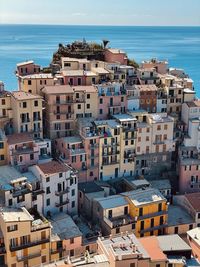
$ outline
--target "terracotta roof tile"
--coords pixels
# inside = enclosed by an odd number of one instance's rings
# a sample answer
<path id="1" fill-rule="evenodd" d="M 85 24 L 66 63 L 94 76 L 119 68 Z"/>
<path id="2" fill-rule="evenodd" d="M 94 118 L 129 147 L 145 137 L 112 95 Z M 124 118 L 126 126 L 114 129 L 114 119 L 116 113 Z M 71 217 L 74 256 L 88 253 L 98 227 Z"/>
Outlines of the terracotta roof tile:
<path id="1" fill-rule="evenodd" d="M 52 161 L 47 163 L 37 165 L 40 169 L 45 175 L 49 175 L 62 172 L 66 172 L 70 169 L 67 166 L 62 163 L 56 161 Z"/>
<path id="2" fill-rule="evenodd" d="M 7 136 L 8 140 L 8 144 L 11 145 L 16 144 L 20 144 L 29 142 L 33 141 L 33 138 L 31 134 L 29 133 L 14 133 L 16 134 L 9 135 Z"/>
<path id="3" fill-rule="evenodd" d="M 159 245 L 159 243 L 156 237 L 154 236 L 150 236 L 152 237 L 146 237 L 138 239 L 143 246 L 147 252 L 150 256 L 152 261 L 161 261 L 166 260 L 167 262 L 167 258 L 166 256 L 162 251 Z"/>

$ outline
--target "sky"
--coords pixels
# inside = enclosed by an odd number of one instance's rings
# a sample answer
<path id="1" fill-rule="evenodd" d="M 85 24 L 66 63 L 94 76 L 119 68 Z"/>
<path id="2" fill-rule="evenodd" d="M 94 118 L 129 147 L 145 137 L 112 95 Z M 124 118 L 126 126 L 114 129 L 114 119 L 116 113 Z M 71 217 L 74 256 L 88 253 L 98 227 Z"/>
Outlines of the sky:
<path id="1" fill-rule="evenodd" d="M 0 24 L 51 24 L 74 25 L 131 25 L 142 26 L 146 25 L 151 26 L 200 26 L 200 0 L 120 0 L 51 0 L 0 0 Z"/>

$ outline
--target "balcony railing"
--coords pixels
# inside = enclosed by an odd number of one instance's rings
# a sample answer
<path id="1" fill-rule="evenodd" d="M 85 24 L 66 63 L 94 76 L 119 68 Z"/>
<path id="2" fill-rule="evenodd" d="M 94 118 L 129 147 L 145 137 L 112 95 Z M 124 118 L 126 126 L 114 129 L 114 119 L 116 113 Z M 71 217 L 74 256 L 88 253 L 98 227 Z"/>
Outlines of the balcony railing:
<path id="1" fill-rule="evenodd" d="M 14 190 L 13 195 L 13 197 L 16 197 L 24 195 L 29 193 L 32 191 L 28 188 L 20 188 L 22 189 Z"/>
<path id="2" fill-rule="evenodd" d="M 55 203 L 56 208 L 57 207 L 61 207 L 69 203 L 69 199 L 66 200 L 61 202 L 59 202 Z"/>
<path id="3" fill-rule="evenodd" d="M 103 162 L 102 165 L 105 166 L 116 164 L 119 164 L 119 160 L 117 160 L 115 161 Z"/>
<path id="4" fill-rule="evenodd" d="M 41 121 L 41 117 L 35 117 L 34 116 L 33 121 Z"/>
<path id="5" fill-rule="evenodd" d="M 12 252 L 20 250 L 31 247 L 39 245 L 50 242 L 50 239 L 49 238 L 45 238 L 45 239 L 38 240 L 26 243 L 26 244 L 17 245 L 13 246 L 15 245 L 10 245 L 10 251 Z"/>
<path id="6" fill-rule="evenodd" d="M 70 154 L 73 155 L 86 154 L 84 147 L 83 149 L 79 148 L 81 149 L 70 149 Z"/>
<path id="7" fill-rule="evenodd" d="M 147 228 L 140 230 L 140 233 L 143 234 L 144 233 L 153 231 L 162 229 L 168 226 L 168 224 L 166 223 L 162 223 L 164 224 L 160 224 L 160 225 Z"/>
<path id="8" fill-rule="evenodd" d="M 70 189 L 68 186 L 66 189 L 59 191 L 55 191 L 55 195 L 58 196 L 60 196 L 64 194 L 69 193 Z"/>
<path id="9" fill-rule="evenodd" d="M 35 257 L 40 257 L 41 255 L 41 251 L 38 251 L 38 252 L 26 255 L 27 256 L 17 256 L 17 261 L 19 262 L 24 261 L 30 259 L 37 258 Z"/>
<path id="10" fill-rule="evenodd" d="M 113 156 L 121 153 L 119 152 L 121 151 L 111 151 L 107 152 L 102 152 L 102 156 L 106 157 Z"/>
<path id="11" fill-rule="evenodd" d="M 29 123 L 30 121 L 30 119 L 28 118 L 24 118 L 26 119 L 21 119 L 21 123 Z"/>
<path id="12" fill-rule="evenodd" d="M 135 218 L 130 216 L 131 215 L 124 215 L 120 216 L 111 218 L 104 217 L 104 221 L 110 228 L 114 228 L 126 225 L 131 224 L 136 222 L 136 219 Z"/>
<path id="13" fill-rule="evenodd" d="M 140 216 L 138 216 L 138 220 L 141 220 L 154 217 L 159 216 L 166 215 L 167 213 L 167 211 L 157 211 L 159 212 L 150 213 Z"/>

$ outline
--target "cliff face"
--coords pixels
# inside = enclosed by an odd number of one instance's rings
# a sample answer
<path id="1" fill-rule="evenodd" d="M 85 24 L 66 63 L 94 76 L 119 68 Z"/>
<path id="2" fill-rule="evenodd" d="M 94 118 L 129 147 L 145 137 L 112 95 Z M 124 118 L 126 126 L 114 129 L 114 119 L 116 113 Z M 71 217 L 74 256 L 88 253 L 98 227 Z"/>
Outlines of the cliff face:
<path id="1" fill-rule="evenodd" d="M 53 55 L 52 63 L 61 65 L 61 57 L 65 57 L 82 58 L 86 58 L 89 60 L 100 60 L 104 61 L 104 54 L 105 48 L 103 48 L 103 45 L 95 43 L 88 43 L 84 40 L 82 41 L 76 41 L 70 44 L 65 45 L 61 44 L 60 43 L 58 49 Z"/>

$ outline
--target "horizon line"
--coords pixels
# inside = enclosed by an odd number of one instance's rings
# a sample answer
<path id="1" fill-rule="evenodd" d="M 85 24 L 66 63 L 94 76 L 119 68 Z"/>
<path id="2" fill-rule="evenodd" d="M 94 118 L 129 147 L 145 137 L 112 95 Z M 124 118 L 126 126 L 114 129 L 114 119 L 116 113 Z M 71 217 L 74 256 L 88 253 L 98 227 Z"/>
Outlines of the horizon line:
<path id="1" fill-rule="evenodd" d="M 77 26 L 81 27 L 82 26 L 99 27 L 200 27 L 200 25 L 127 25 L 121 25 L 101 24 L 57 24 L 45 23 L 39 24 L 41 23 L 1 23 L 0 21 L 0 26 L 8 25 L 9 26 Z"/>

